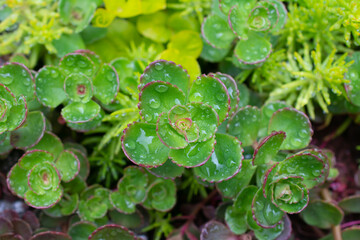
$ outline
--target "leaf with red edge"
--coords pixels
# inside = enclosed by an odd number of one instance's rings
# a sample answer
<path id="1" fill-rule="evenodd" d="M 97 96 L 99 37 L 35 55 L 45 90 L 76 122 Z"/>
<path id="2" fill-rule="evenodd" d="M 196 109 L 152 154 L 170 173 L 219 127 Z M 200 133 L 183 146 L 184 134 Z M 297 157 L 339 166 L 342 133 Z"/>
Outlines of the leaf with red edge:
<path id="1" fill-rule="evenodd" d="M 20 128 L 16 130 L 11 132 L 10 139 L 12 146 L 16 148 L 25 149 L 33 146 L 39 142 L 43 136 L 46 127 L 44 114 L 41 112 L 35 111 L 28 113 L 26 121 L 24 123 Z"/>
<path id="2" fill-rule="evenodd" d="M 224 134 L 216 134 L 215 138 L 217 142 L 215 146 L 215 150 L 208 161 L 205 164 L 194 169 L 194 173 L 202 179 L 211 182 L 218 182 L 229 179 L 239 172 L 240 170 L 243 158 L 243 150 L 241 146 L 241 142 L 239 140 L 232 136 Z"/>
<path id="3" fill-rule="evenodd" d="M 167 178 L 174 179 L 177 177 L 179 177 L 183 174 L 184 170 L 184 167 L 181 167 L 177 165 L 174 163 L 169 159 L 162 165 L 158 167 L 154 168 L 147 168 L 148 171 L 154 175 L 158 177 L 161 177 L 167 179 Z"/>
<path id="4" fill-rule="evenodd" d="M 89 236 L 89 240 L 104 240 L 102 239 L 111 240 L 120 240 L 118 239 L 125 240 L 134 240 L 136 239 L 133 232 L 130 231 L 126 228 L 122 226 L 114 224 L 108 224 L 97 229 Z"/>
<path id="5" fill-rule="evenodd" d="M 230 97 L 227 89 L 225 85 L 217 78 L 214 75 L 210 74 L 208 76 L 204 75 L 200 76 L 194 81 L 189 93 L 189 102 L 199 102 L 207 104 L 211 106 L 217 113 L 219 117 L 219 123 L 222 123 L 228 116 L 230 108 Z"/>
<path id="6" fill-rule="evenodd" d="M 19 97 L 19 96 L 23 95 L 28 102 L 33 99 L 35 95 L 33 77 L 31 73 L 28 68 L 24 65 L 19 63 L 6 63 L 0 67 L 0 82 L 9 88 L 12 93 L 14 93 L 15 97 Z"/>
<path id="7" fill-rule="evenodd" d="M 151 184 L 148 193 L 147 201 L 151 201 L 150 202 L 151 207 L 159 211 L 163 212 L 168 211 L 172 208 L 173 208 L 176 202 L 176 186 L 173 180 L 169 179 L 164 179 L 158 178 L 156 181 Z"/>
<path id="8" fill-rule="evenodd" d="M 167 82 L 158 81 L 154 81 L 145 85 L 141 90 L 139 97 L 139 102 L 138 106 L 140 111 L 140 114 L 145 121 L 151 123 L 156 123 L 159 115 L 163 112 L 168 112 L 173 106 L 185 103 L 185 95 L 183 91 L 178 88 L 178 87 Z"/>
<path id="9" fill-rule="evenodd" d="M 40 141 L 34 146 L 28 149 L 29 151 L 32 150 L 43 150 L 48 152 L 52 154 L 54 159 L 58 159 L 57 158 L 60 154 L 63 151 L 64 147 L 61 141 L 54 133 L 47 131 L 46 131 Z"/>
<path id="10" fill-rule="evenodd" d="M 8 187 L 13 194 L 22 198 L 23 198 L 29 187 L 28 186 L 27 178 L 26 177 L 29 171 L 21 168 L 18 164 L 15 164 L 11 169 L 8 174 L 7 177 L 7 183 Z"/>
<path id="11" fill-rule="evenodd" d="M 55 191 L 59 188 L 60 182 L 60 177 L 59 173 L 53 164 L 49 162 L 43 162 L 37 164 L 32 168 L 28 174 L 28 184 L 32 192 L 33 192 L 38 195 L 43 195 L 46 193 L 50 192 Z"/>
<path id="12" fill-rule="evenodd" d="M 247 40 L 249 31 L 248 19 L 250 15 L 252 10 L 256 3 L 256 0 L 249 0 L 237 1 L 236 5 L 234 4 L 225 6 L 225 1 L 221 0 L 220 6 L 223 10 L 224 6 L 227 10 L 227 12 L 225 13 L 228 17 L 228 22 L 232 31 L 237 36 L 242 40 Z"/>
<path id="13" fill-rule="evenodd" d="M 73 152 L 66 150 L 62 152 L 58 158 L 55 163 L 57 168 L 59 171 L 61 176 L 61 180 L 65 182 L 68 182 L 74 179 L 79 172 L 80 170 L 80 164 L 79 160 L 76 155 Z"/>
<path id="14" fill-rule="evenodd" d="M 7 233 L 9 233 L 13 232 L 13 225 L 11 221 L 3 217 L 0 217 L 0 235 Z"/>
<path id="15" fill-rule="evenodd" d="M 54 108 L 58 106 L 65 101 L 67 97 L 64 90 L 64 85 L 65 77 L 61 71 L 59 67 L 51 66 L 45 66 L 39 70 L 35 77 L 35 89 L 37 98 L 39 102 L 48 107 Z"/>
<path id="16" fill-rule="evenodd" d="M 273 132 L 268 136 L 261 140 L 254 152 L 253 159 L 253 165 L 257 165 L 266 164 L 273 160 L 276 155 L 280 149 L 281 146 L 286 137 L 286 136 L 285 132 L 281 131 L 277 132 Z"/>
<path id="17" fill-rule="evenodd" d="M 177 65 L 173 62 L 164 60 L 157 60 L 148 65 L 144 72 L 141 76 L 140 80 L 141 84 L 139 86 L 140 89 L 144 87 L 147 84 L 151 82 L 158 81 L 168 82 L 171 84 L 176 86 L 183 92 L 187 95 L 189 89 L 190 83 L 190 77 L 185 69 L 183 69 L 181 65 Z"/>
<path id="18" fill-rule="evenodd" d="M 253 218 L 259 226 L 263 227 L 264 228 L 272 228 L 276 226 L 281 220 L 284 215 L 284 212 L 283 212 L 277 207 L 272 203 L 270 199 L 264 197 L 262 189 L 260 188 L 255 195 L 252 204 L 252 210 Z"/>
<path id="19" fill-rule="evenodd" d="M 84 74 L 80 73 L 72 73 L 66 77 L 64 85 L 64 89 L 67 96 L 71 101 L 76 102 L 80 102 L 85 103 L 89 102 L 93 95 L 93 86 L 92 82 L 90 78 Z"/>
<path id="20" fill-rule="evenodd" d="M 237 111 L 240 100 L 240 93 L 236 82 L 233 78 L 233 77 L 227 74 L 217 72 L 213 75 L 221 81 L 223 82 L 227 89 L 230 97 L 230 104 L 231 108 L 229 114 L 230 117 Z"/>
<path id="21" fill-rule="evenodd" d="M 144 166 L 148 166 L 153 167 L 161 165 L 168 159 L 169 151 L 170 149 L 168 148 L 161 142 L 156 133 L 156 127 L 154 124 L 140 123 L 136 122 L 129 126 L 124 130 L 124 134 L 122 138 L 122 148 L 126 156 L 133 162 L 138 165 Z"/>
<path id="22" fill-rule="evenodd" d="M 59 65 L 65 75 L 67 76 L 74 73 L 78 73 L 85 74 L 87 77 L 92 78 L 95 72 L 95 66 L 93 62 L 89 57 L 84 54 L 78 53 L 71 53 L 66 55 L 60 60 L 60 61 Z"/>
<path id="23" fill-rule="evenodd" d="M 25 122 L 28 112 L 27 104 L 25 99 L 24 96 L 20 96 L 17 100 L 17 101 L 16 105 L 13 105 L 10 110 L 6 120 L 7 129 L 8 131 L 12 131 L 17 129 Z"/>
<path id="24" fill-rule="evenodd" d="M 96 76 L 93 80 L 94 92 L 94 96 L 101 102 L 105 104 L 107 104 L 111 103 L 116 96 L 119 89 L 119 78 L 116 71 L 114 67 L 109 64 L 103 64 L 100 69 Z"/>
<path id="25" fill-rule="evenodd" d="M 321 179 L 320 177 L 324 174 L 324 163 L 321 159 L 314 155 L 309 153 L 300 153 L 291 156 L 279 163 L 278 170 L 278 174 L 283 177 L 290 176 L 298 176 L 303 178 L 303 182 L 309 190 L 310 189 L 317 185 Z"/>
<path id="26" fill-rule="evenodd" d="M 169 156 L 174 163 L 180 166 L 189 167 L 196 167 L 201 165 L 205 163 L 209 159 L 211 155 L 214 150 L 215 141 L 215 137 L 212 138 L 204 142 L 200 142 L 190 143 L 189 144 L 186 148 L 182 149 L 171 149 L 169 153 Z"/>
<path id="27" fill-rule="evenodd" d="M 236 137 L 241 141 L 243 146 L 247 146 L 251 145 L 256 141 L 258 134 L 261 119 L 260 115 L 260 111 L 257 107 L 248 106 L 241 108 L 233 115 L 233 117 L 229 120 L 227 132 L 232 135 Z"/>
<path id="28" fill-rule="evenodd" d="M 18 218 L 16 218 L 12 220 L 13 227 L 14 233 L 19 235 L 23 237 L 24 239 L 28 239 L 30 238 L 32 234 L 32 230 L 29 224 L 23 220 Z"/>
<path id="29" fill-rule="evenodd" d="M 236 37 L 235 35 L 229 26 L 227 20 L 217 15 L 209 15 L 208 17 L 204 19 L 201 29 L 203 38 L 213 47 L 216 48 L 225 49 L 229 47 L 235 38 Z"/>
<path id="30" fill-rule="evenodd" d="M 32 150 L 24 153 L 21 157 L 18 162 L 19 167 L 20 167 L 26 170 L 30 170 L 36 165 L 40 163 L 47 162 L 53 162 L 54 160 L 54 156 L 50 153 L 46 151 L 42 150 Z"/>
<path id="31" fill-rule="evenodd" d="M 44 231 L 46 232 L 41 232 L 36 234 L 29 239 L 32 240 L 66 240 L 71 240 L 71 237 L 68 235 L 62 232 L 48 231 Z"/>
<path id="32" fill-rule="evenodd" d="M 284 108 L 277 111 L 273 114 L 268 127 L 268 133 L 271 133 L 273 131 L 284 131 L 286 134 L 286 138 L 281 147 L 281 149 L 286 150 L 294 150 L 304 148 L 310 143 L 313 133 L 313 132 L 309 118 L 303 113 L 293 108 Z"/>
<path id="33" fill-rule="evenodd" d="M 72 123 L 81 123 L 90 121 L 94 119 L 100 112 L 100 106 L 94 101 L 90 100 L 90 101 L 85 103 L 79 102 L 73 102 L 66 106 L 61 110 L 61 114 L 65 121 Z"/>
<path id="34" fill-rule="evenodd" d="M 180 149 L 184 148 L 189 144 L 186 140 L 184 135 L 180 134 L 175 128 L 170 125 L 168 117 L 166 113 L 161 113 L 158 118 L 158 120 L 156 126 L 156 133 L 162 143 L 166 146 L 172 149 Z"/>
<path id="35" fill-rule="evenodd" d="M 58 202 L 59 202 L 62 196 L 62 192 L 61 188 L 56 189 L 58 190 L 53 191 L 49 191 L 42 195 L 38 195 L 29 189 L 25 194 L 24 198 L 26 203 L 27 204 L 32 207 L 40 209 L 52 207 L 54 205 Z"/>

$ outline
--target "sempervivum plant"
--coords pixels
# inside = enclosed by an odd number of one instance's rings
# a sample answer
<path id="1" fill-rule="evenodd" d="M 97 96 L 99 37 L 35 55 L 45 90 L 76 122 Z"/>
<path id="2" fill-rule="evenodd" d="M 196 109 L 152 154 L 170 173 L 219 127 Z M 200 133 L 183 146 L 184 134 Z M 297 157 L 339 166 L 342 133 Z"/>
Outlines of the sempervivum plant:
<path id="1" fill-rule="evenodd" d="M 236 83 L 230 76 L 219 73 L 199 76 L 195 81 L 191 83 L 188 73 L 180 66 L 164 60 L 160 60 L 152 63 L 146 68 L 140 79 L 139 108 L 143 121 L 131 123 L 124 131 L 122 142 L 123 151 L 130 160 L 136 164 L 147 167 L 157 167 L 164 164 L 169 158 L 176 164 L 182 167 L 195 168 L 196 175 L 207 181 L 221 181 L 232 177 L 239 171 L 242 159 L 242 150 L 240 141 L 236 138 L 227 134 L 216 133 L 218 127 L 228 116 L 233 114 L 237 107 L 239 100 L 239 93 Z"/>
<path id="2" fill-rule="evenodd" d="M 272 45 L 270 41 L 271 36 L 279 31 L 285 24 L 287 16 L 287 12 L 283 3 L 277 0 L 260 1 L 254 0 L 244 0 L 240 1 L 234 0 L 219 0 L 219 6 L 213 7 L 213 13 L 207 17 L 202 26 L 202 34 L 204 38 L 212 47 L 226 51 L 231 48 L 232 44 L 235 39 L 239 39 L 234 50 L 234 55 L 239 62 L 243 64 L 257 64 L 266 60 L 272 51 Z"/>
<path id="3" fill-rule="evenodd" d="M 60 61 L 59 66 L 46 66 L 39 70 L 35 78 L 36 92 L 37 97 L 40 103 L 47 107 L 54 108 L 62 104 L 66 105 L 61 111 L 61 115 L 71 128 L 80 131 L 85 131 L 93 128 L 101 122 L 103 114 L 100 105 L 92 99 L 95 98 L 102 104 L 109 104 L 115 97 L 119 88 L 119 82 L 117 72 L 110 64 L 102 63 L 99 57 L 92 52 L 85 50 L 79 50 L 63 57 Z"/>
<path id="4" fill-rule="evenodd" d="M 55 147 L 51 153 L 47 151 L 37 149 L 28 151 L 23 154 L 18 163 L 14 165 L 8 174 L 7 181 L 9 189 L 16 195 L 19 197 L 24 198 L 27 204 L 35 208 L 47 208 L 52 206 L 61 199 L 63 192 L 61 185 L 60 186 L 61 181 L 68 182 L 74 179 L 80 170 L 80 163 L 78 157 L 72 152 L 68 150 L 62 150 Z"/>

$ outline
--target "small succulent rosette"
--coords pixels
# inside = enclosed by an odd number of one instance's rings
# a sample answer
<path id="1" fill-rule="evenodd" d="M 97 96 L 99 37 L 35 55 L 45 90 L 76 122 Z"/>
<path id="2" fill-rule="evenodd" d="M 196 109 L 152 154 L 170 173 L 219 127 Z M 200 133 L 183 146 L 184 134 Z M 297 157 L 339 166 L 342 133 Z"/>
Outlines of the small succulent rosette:
<path id="1" fill-rule="evenodd" d="M 118 93 L 119 87 L 119 80 L 117 72 L 110 64 L 102 63 L 99 57 L 91 51 L 85 50 L 78 50 L 65 56 L 60 61 L 59 66 L 46 66 L 39 70 L 35 77 L 35 87 L 36 95 L 40 103 L 47 107 L 54 108 L 62 104 L 66 105 L 61 111 L 61 115 L 71 128 L 78 131 L 87 131 L 99 125 L 102 119 L 104 114 L 100 106 L 97 102 L 104 104 L 108 104 L 112 102 Z"/>
<path id="2" fill-rule="evenodd" d="M 75 178 L 79 174 L 80 168 L 80 163 L 78 157 L 72 152 L 68 150 L 64 150 L 57 154 L 56 154 L 43 150 L 36 149 L 25 152 L 17 164 L 14 165 L 8 174 L 7 179 L 8 188 L 11 190 L 13 194 L 21 198 L 24 198 L 27 204 L 35 208 L 48 208 L 54 205 L 61 199 L 63 192 L 61 185 L 60 186 L 61 181 L 65 182 L 69 182 Z"/>
<path id="3" fill-rule="evenodd" d="M 236 138 L 227 134 L 216 133 L 218 126 L 230 115 L 236 111 L 239 100 L 239 92 L 236 84 L 232 77 L 219 73 L 199 76 L 194 82 L 190 82 L 189 74 L 183 68 L 175 63 L 163 60 L 159 60 L 150 64 L 141 76 L 139 88 L 140 90 L 138 107 L 143 121 L 130 124 L 124 131 L 122 138 L 122 148 L 127 157 L 133 162 L 138 165 L 152 168 L 162 165 L 169 159 L 180 167 L 194 168 L 195 174 L 204 180 L 212 182 L 225 180 L 235 175 L 240 170 L 242 159 L 242 151 L 241 142 Z"/>
<path id="4" fill-rule="evenodd" d="M 234 0 L 219 0 L 217 5 L 213 5 L 212 14 L 207 17 L 202 24 L 202 34 L 207 43 L 216 49 L 223 49 L 226 53 L 231 47 L 235 39 L 239 39 L 234 49 L 234 56 L 244 68 L 244 64 L 251 65 L 259 64 L 267 59 L 272 51 L 272 45 L 270 41 L 272 34 L 277 33 L 285 24 L 287 17 L 287 12 L 285 7 L 281 1 L 275 0 L 257 1 L 259 0 L 244 0 L 240 1 Z"/>
<path id="5" fill-rule="evenodd" d="M 135 213 L 137 204 L 141 204 L 148 209 L 153 209 L 164 212 L 172 209 L 176 202 L 176 186 L 173 180 L 169 179 L 159 178 L 147 173 L 141 167 L 129 166 L 124 171 L 124 176 L 119 180 L 116 191 L 112 192 L 110 196 L 110 201 L 117 211 L 127 214 Z"/>

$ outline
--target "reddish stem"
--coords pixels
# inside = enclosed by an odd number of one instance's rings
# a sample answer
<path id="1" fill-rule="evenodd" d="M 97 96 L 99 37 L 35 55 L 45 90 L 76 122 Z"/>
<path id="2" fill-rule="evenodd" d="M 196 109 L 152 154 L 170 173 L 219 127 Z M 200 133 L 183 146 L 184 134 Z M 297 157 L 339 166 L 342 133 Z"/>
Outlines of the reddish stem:
<path id="1" fill-rule="evenodd" d="M 357 221 L 353 221 L 342 224 L 341 227 L 342 229 L 350 227 L 354 225 L 356 225 L 360 224 L 360 220 L 355 220 Z"/>

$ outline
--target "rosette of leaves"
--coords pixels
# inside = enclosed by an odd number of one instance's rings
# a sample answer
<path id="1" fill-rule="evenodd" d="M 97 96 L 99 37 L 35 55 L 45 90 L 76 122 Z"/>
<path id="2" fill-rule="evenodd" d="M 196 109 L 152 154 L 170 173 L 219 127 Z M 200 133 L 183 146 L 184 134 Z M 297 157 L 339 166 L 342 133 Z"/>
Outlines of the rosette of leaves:
<path id="1" fill-rule="evenodd" d="M 131 161 L 138 165 L 148 167 L 156 167 L 164 164 L 169 158 L 176 164 L 183 167 L 194 168 L 195 174 L 206 181 L 221 181 L 232 177 L 239 171 L 242 159 L 242 150 L 240 141 L 234 137 L 227 134 L 216 133 L 218 127 L 227 117 L 235 112 L 239 101 L 239 93 L 235 81 L 228 75 L 219 73 L 199 76 L 192 84 L 187 73 L 181 66 L 164 60 L 159 60 L 150 64 L 142 74 L 139 87 L 140 91 L 138 105 L 142 121 L 130 124 L 122 136 L 122 147 L 125 154 Z"/>
<path id="2" fill-rule="evenodd" d="M 115 97 L 119 88 L 119 82 L 117 72 L 111 65 L 101 62 L 98 56 L 92 52 L 85 50 L 79 50 L 63 57 L 60 61 L 59 66 L 46 66 L 39 70 L 35 78 L 35 85 L 36 95 L 40 103 L 47 107 L 54 108 L 62 104 L 66 105 L 61 111 L 61 115 L 71 128 L 77 131 L 87 131 L 99 125 L 103 116 L 103 112 L 99 104 L 92 99 L 95 98 L 102 104 L 109 104 Z"/>
<path id="3" fill-rule="evenodd" d="M 140 204 L 149 209 L 155 209 L 159 211 L 168 211 L 176 204 L 176 187 L 174 182 L 170 179 L 157 178 L 145 172 L 142 168 L 132 166 L 124 169 L 124 176 L 119 180 L 116 191 L 112 192 L 110 196 L 110 201 L 117 211 L 128 214 L 136 212 L 136 204 Z"/>
<path id="4" fill-rule="evenodd" d="M 47 151 L 35 149 L 25 152 L 20 159 L 18 163 L 14 165 L 8 174 L 7 181 L 8 186 L 14 195 L 24 199 L 27 204 L 35 208 L 48 208 L 54 205 L 61 199 L 63 192 L 61 185 L 60 186 L 61 181 L 68 182 L 75 178 L 78 174 L 80 169 L 80 163 L 78 157 L 72 152 L 67 150 L 61 151 L 59 155 L 57 156 Z"/>
<path id="5" fill-rule="evenodd" d="M 227 1 L 219 0 L 219 9 L 216 4 L 211 14 L 205 19 L 202 25 L 202 34 L 207 43 L 215 49 L 223 49 L 226 51 L 231 48 L 235 39 L 239 39 L 234 49 L 234 57 L 242 64 L 258 64 L 265 61 L 269 56 L 272 51 L 272 45 L 270 41 L 271 36 L 277 33 L 285 24 L 287 16 L 287 12 L 285 7 L 281 1 L 275 0 L 264 1 L 250 0 L 239 1 L 233 0 Z"/>
<path id="6" fill-rule="evenodd" d="M 96 220 L 105 220 L 107 223 L 107 215 L 108 210 L 114 209 L 110 201 L 110 190 L 99 185 L 95 184 L 86 188 L 80 193 L 79 200 L 78 208 L 77 212 L 80 218 L 85 221 L 89 221 L 93 222 Z"/>

